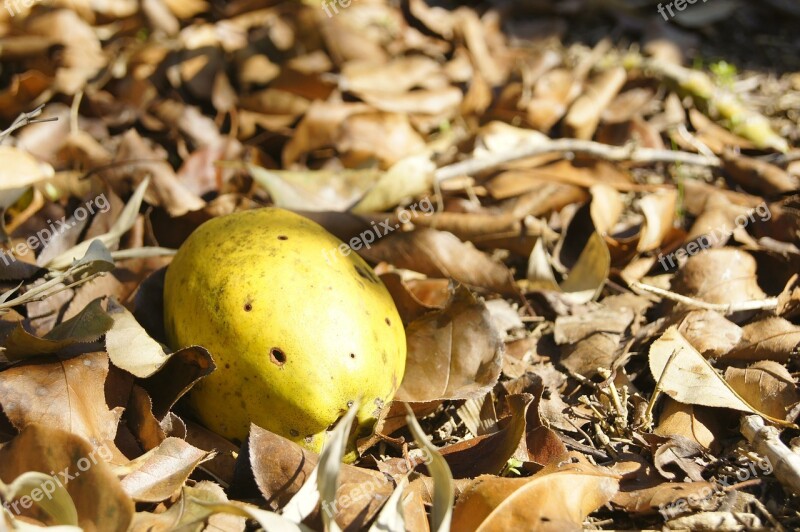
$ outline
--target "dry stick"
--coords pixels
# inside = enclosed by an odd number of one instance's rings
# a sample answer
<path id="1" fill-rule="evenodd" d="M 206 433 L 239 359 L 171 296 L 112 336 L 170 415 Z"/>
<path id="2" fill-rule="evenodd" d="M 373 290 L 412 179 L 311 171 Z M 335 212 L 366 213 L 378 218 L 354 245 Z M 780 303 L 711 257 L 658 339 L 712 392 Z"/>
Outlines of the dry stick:
<path id="1" fill-rule="evenodd" d="M 751 444 L 757 452 L 767 457 L 772 464 L 774 476 L 787 488 L 796 495 L 800 495 L 800 456 L 787 447 L 780 439 L 780 432 L 774 427 L 765 425 L 761 417 L 756 415 L 748 415 L 741 418 L 740 431 Z"/>
<path id="2" fill-rule="evenodd" d="M 730 314 L 741 311 L 762 310 L 773 310 L 777 308 L 778 304 L 778 298 L 774 297 L 760 300 L 750 300 L 731 303 L 727 304 L 723 303 L 710 303 L 679 294 L 653 286 L 636 281 L 628 283 L 631 288 L 638 289 L 649 292 L 670 300 L 682 303 L 698 308 Z"/>
<path id="3" fill-rule="evenodd" d="M 625 146 L 616 146 L 585 140 L 567 138 L 536 144 L 485 157 L 469 159 L 437 169 L 434 175 L 435 183 L 463 175 L 473 175 L 493 169 L 512 161 L 549 153 L 571 153 L 587 155 L 610 161 L 625 161 L 637 163 L 679 163 L 710 167 L 719 167 L 723 162 L 716 156 L 711 157 L 687 152 L 637 147 L 633 145 Z"/>
<path id="4" fill-rule="evenodd" d="M 644 413 L 642 423 L 645 428 L 649 429 L 652 424 L 653 418 L 652 413 L 656 402 L 663 389 L 663 381 L 672 363 L 677 355 L 680 351 L 676 348 L 671 354 L 667 361 L 657 382 L 652 396 Z"/>
<path id="5" fill-rule="evenodd" d="M 41 115 L 44 107 L 44 103 L 32 111 L 20 114 L 18 118 L 14 121 L 10 127 L 0 133 L 0 142 L 1 142 L 14 131 L 28 124 L 55 121 L 59 119 L 56 117 L 41 119 L 36 118 Z"/>

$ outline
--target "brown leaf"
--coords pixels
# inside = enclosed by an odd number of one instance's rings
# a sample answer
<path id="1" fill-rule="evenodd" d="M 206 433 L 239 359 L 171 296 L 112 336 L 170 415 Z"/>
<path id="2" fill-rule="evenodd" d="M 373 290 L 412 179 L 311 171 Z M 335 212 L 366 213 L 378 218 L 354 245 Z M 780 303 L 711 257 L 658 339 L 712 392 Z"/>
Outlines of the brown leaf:
<path id="1" fill-rule="evenodd" d="M 661 475 L 670 480 L 676 479 L 676 474 L 666 469 L 667 467 L 672 465 L 676 466 L 686 474 L 691 481 L 699 482 L 703 480 L 702 476 L 703 466 L 692 458 L 701 456 L 703 452 L 703 447 L 699 444 L 687 438 L 677 435 L 670 435 L 668 441 L 658 446 L 654 453 L 654 463 Z"/>
<path id="2" fill-rule="evenodd" d="M 745 325 L 742 329 L 742 338 L 739 343 L 725 358 L 751 361 L 762 360 L 773 360 L 779 362 L 785 362 L 798 351 L 800 344 L 800 327 L 780 317 L 770 317 Z"/>
<path id="3" fill-rule="evenodd" d="M 781 194 L 800 190 L 800 179 L 791 175 L 779 167 L 766 162 L 739 154 L 727 149 L 722 156 L 724 168 L 734 181 L 745 189 L 765 196 Z"/>
<path id="4" fill-rule="evenodd" d="M 216 530 L 228 532 L 244 532 L 246 525 L 246 518 L 222 513 L 214 513 L 213 509 L 200 505 L 197 501 L 212 503 L 221 503 L 228 502 L 228 498 L 222 488 L 218 485 L 208 481 L 201 481 L 190 487 L 184 486 L 179 500 L 173 504 L 165 511 L 159 513 L 137 512 L 131 525 L 131 530 L 146 530 L 150 532 L 167 532 L 178 529 L 193 530 L 200 529 L 202 525 L 207 523 L 205 530 Z"/>
<path id="5" fill-rule="evenodd" d="M 730 304 L 742 301 L 761 299 L 765 297 L 756 280 L 756 263 L 752 256 L 737 249 L 726 248 L 722 249 L 710 249 L 702 253 L 690 257 L 683 268 L 677 274 L 672 285 L 672 290 L 682 295 L 696 298 L 709 303 L 719 303 Z M 677 306 L 682 309 L 683 304 Z"/>
<path id="6" fill-rule="evenodd" d="M 526 433 L 526 416 L 530 405 L 534 401 L 534 397 L 528 394 L 506 396 L 509 415 L 500 421 L 501 428 L 497 432 L 465 440 L 439 449 L 440 453 L 448 463 L 454 478 L 472 478 L 484 474 L 498 475 L 507 462 L 515 453 Z"/>
<path id="7" fill-rule="evenodd" d="M 340 127 L 335 143 L 337 148 L 342 155 L 348 167 L 354 167 L 370 160 L 377 160 L 384 169 L 405 158 L 420 153 L 424 150 L 425 146 L 424 140 L 411 126 L 406 115 L 398 113 L 364 113 L 351 115 L 344 120 Z"/>
<path id="8" fill-rule="evenodd" d="M 626 69 L 620 66 L 615 68 L 611 68 L 599 74 L 586 85 L 584 94 L 575 101 L 565 118 L 564 124 L 566 136 L 583 139 L 591 139 L 595 132 L 601 116 L 611 102 L 617 95 L 622 88 L 627 79 Z"/>
<path id="9" fill-rule="evenodd" d="M 176 217 L 191 211 L 202 209 L 206 204 L 203 200 L 188 190 L 178 179 L 175 172 L 166 160 L 166 155 L 163 150 L 154 147 L 137 133 L 134 128 L 123 135 L 122 142 L 117 153 L 116 160 L 127 162 L 122 167 L 127 176 L 133 171 L 135 176 L 152 175 L 152 181 L 146 196 L 148 202 L 165 208 L 171 215 Z"/>
<path id="10" fill-rule="evenodd" d="M 685 315 L 680 322 L 678 330 L 699 352 L 708 357 L 720 357 L 725 355 L 735 347 L 742 338 L 743 332 L 741 328 L 727 319 L 717 312 L 706 310 L 694 310 Z"/>
<path id="11" fill-rule="evenodd" d="M 610 500 L 618 490 L 618 476 L 603 468 L 580 462 L 565 465 L 561 468 L 548 468 L 532 477 L 516 479 L 482 476 L 474 480 L 459 498 L 453 513 L 453 530 L 505 531 L 510 530 L 546 531 L 583 530 L 583 520 L 592 512 Z"/>
<path id="12" fill-rule="evenodd" d="M 152 412 L 152 402 L 146 391 L 138 385 L 134 385 L 126 409 L 126 420 L 128 427 L 139 443 L 145 451 L 149 451 L 163 442 L 166 437 L 165 431 L 153 415 Z"/>
<path id="13" fill-rule="evenodd" d="M 125 493 L 115 475 L 105 461 L 114 455 L 104 443 L 96 447 L 77 435 L 56 428 L 54 422 L 43 425 L 34 423 L 26 426 L 18 436 L 0 450 L 0 477 L 5 482 L 9 482 L 26 471 L 37 471 L 54 475 L 55 481 L 65 486 L 75 504 L 78 514 L 79 525 L 86 530 L 127 531 L 134 511 L 133 502 Z M 46 522 L 44 515 L 36 515 L 39 519 Z"/>
<path id="14" fill-rule="evenodd" d="M 791 407 L 800 402 L 800 395 L 797 391 L 795 381 L 791 374 L 782 364 L 769 360 L 757 362 L 745 369 L 730 367 L 726 369 L 725 378 L 729 385 L 744 399 L 756 409 L 775 418 L 791 420 L 787 416 Z"/>
<path id="15" fill-rule="evenodd" d="M 658 425 L 654 430 L 655 434 L 666 437 L 677 435 L 691 440 L 709 449 L 718 442 L 715 434 L 721 430 L 717 418 L 710 409 L 698 406 L 683 404 L 666 397 L 661 410 Z"/>
<path id="16" fill-rule="evenodd" d="M 153 403 L 153 413 L 157 419 L 162 419 L 174 404 L 199 380 L 211 373 L 216 367 L 211 356 L 207 350 L 198 346 L 191 346 L 180 350 L 171 355 L 167 362 L 154 374 L 146 379 L 141 383 L 151 396 Z"/>
<path id="17" fill-rule="evenodd" d="M 794 426 L 779 418 L 775 418 L 757 410 L 743 399 L 688 342 L 673 325 L 650 347 L 649 360 L 650 369 L 654 379 L 661 384 L 663 392 L 681 403 L 733 409 L 741 412 L 754 413 L 766 417 L 771 421 L 786 426 Z"/>
<path id="18" fill-rule="evenodd" d="M 209 459 L 214 454 L 196 448 L 180 439 L 171 437 L 164 440 L 158 446 L 127 464 L 124 468 L 129 471 L 121 480 L 121 485 L 131 498 L 139 502 L 158 502 L 168 499 L 178 493 L 194 469 L 202 462 Z"/>
<path id="19" fill-rule="evenodd" d="M 265 430 L 252 424 L 249 439 L 249 454 L 252 471 L 261 493 L 267 501 L 281 507 L 296 493 L 307 479 L 318 462 L 318 455 L 282 437 Z M 336 506 L 333 510 L 333 515 L 337 523 L 345 530 L 358 530 L 365 526 L 377 513 L 383 503 L 393 491 L 394 483 L 382 474 L 343 463 L 341 467 L 337 493 Z"/>
<path id="20" fill-rule="evenodd" d="M 687 501 L 701 500 L 714 493 L 717 487 L 714 483 L 704 482 L 672 483 L 662 483 L 655 486 L 629 491 L 619 491 L 612 500 L 615 505 L 619 505 L 629 512 L 640 513 L 648 513 L 660 509 L 680 511 L 689 508 Z"/>
<path id="21" fill-rule="evenodd" d="M 33 422 L 76 434 L 97 445 L 113 441 L 122 409 L 109 410 L 105 398 L 104 385 L 108 371 L 108 356 L 101 351 L 63 360 L 52 357 L 41 358 L 34 363 L 24 363 L 3 371 L 0 381 L 0 402 L 6 415 L 14 426 L 20 430 Z"/>
<path id="22" fill-rule="evenodd" d="M 383 238 L 371 249 L 362 251 L 362 256 L 372 262 L 387 262 L 399 268 L 410 269 L 432 277 L 451 278 L 468 285 L 482 287 L 506 294 L 515 293 L 510 272 L 504 265 L 492 260 L 486 255 L 461 241 L 451 233 L 429 229 L 420 229 L 409 233 L 394 233 Z"/>
<path id="23" fill-rule="evenodd" d="M 499 332 L 495 329 L 485 305 L 477 300 L 466 288 L 459 286 L 445 309 L 430 313 L 409 324 L 406 330 L 408 341 L 408 351 L 405 377 L 396 396 L 400 400 L 420 402 L 442 399 L 465 399 L 485 394 L 497 381 L 501 369 L 503 348 Z"/>
<path id="24" fill-rule="evenodd" d="M 397 307 L 404 324 L 407 324 L 414 320 L 431 311 L 441 308 L 436 306 L 429 306 L 420 301 L 405 283 L 399 274 L 393 272 L 380 275 L 382 281 L 389 291 Z"/>

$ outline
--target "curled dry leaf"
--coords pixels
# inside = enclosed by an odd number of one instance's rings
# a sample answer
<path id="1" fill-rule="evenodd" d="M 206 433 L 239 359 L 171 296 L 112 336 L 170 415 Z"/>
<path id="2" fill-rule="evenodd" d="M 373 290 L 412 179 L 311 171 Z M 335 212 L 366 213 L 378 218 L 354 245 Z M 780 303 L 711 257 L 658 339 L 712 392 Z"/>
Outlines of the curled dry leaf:
<path id="1" fill-rule="evenodd" d="M 146 391 L 135 383 L 132 388 L 129 400 L 126 409 L 126 414 L 125 418 L 127 426 L 144 451 L 149 451 L 155 448 L 163 442 L 166 438 L 166 434 L 163 427 L 152 414 L 152 401 Z"/>
<path id="2" fill-rule="evenodd" d="M 667 469 L 677 467 L 691 480 L 697 482 L 703 481 L 702 473 L 703 467 L 696 457 L 700 457 L 703 452 L 703 447 L 692 440 L 679 435 L 670 435 L 667 441 L 658 445 L 654 453 L 654 465 L 663 477 L 673 481 L 677 478 L 677 474 Z"/>
<path id="3" fill-rule="evenodd" d="M 675 216 L 678 193 L 673 190 L 667 190 L 647 195 L 640 200 L 639 205 L 644 218 L 636 251 L 643 252 L 658 249 L 672 229 Z"/>
<path id="4" fill-rule="evenodd" d="M 502 365 L 503 345 L 499 331 L 495 328 L 490 315 L 484 304 L 476 299 L 465 287 L 459 286 L 446 307 L 440 311 L 432 312 L 410 323 L 406 329 L 408 341 L 408 351 L 405 377 L 397 393 L 397 400 L 420 402 L 443 399 L 466 399 L 483 395 L 493 387 L 499 377 Z"/>
<path id="5" fill-rule="evenodd" d="M 122 142 L 116 157 L 116 161 L 128 163 L 121 167 L 128 174 L 133 170 L 136 176 L 152 176 L 152 185 L 147 194 L 148 201 L 164 208 L 173 216 L 180 216 L 188 212 L 202 209 L 205 205 L 204 201 L 185 187 L 178 179 L 176 174 L 166 159 L 166 155 L 163 151 L 153 147 L 137 133 L 133 128 L 123 135 Z"/>
<path id="6" fill-rule="evenodd" d="M 0 450 L 0 478 L 7 483 L 27 471 L 55 472 L 55 478 L 65 486 L 77 509 L 79 525 L 85 530 L 98 530 L 123 532 L 127 530 L 134 512 L 133 502 L 126 494 L 106 461 L 112 454 L 106 442 L 96 446 L 75 434 L 58 428 L 54 422 L 44 424 L 29 424 L 9 443 Z M 47 522 L 45 515 L 30 513 L 21 506 L 23 514 Z"/>
<path id="7" fill-rule="evenodd" d="M 546 469 L 532 477 L 516 479 L 486 476 L 478 477 L 467 487 L 459 498 L 453 514 L 453 530 L 488 532 L 492 531 L 523 530 L 538 531 L 583 530 L 583 521 L 589 514 L 610 501 L 619 488 L 619 477 L 609 470 L 581 462 Z"/>
<path id="8" fill-rule="evenodd" d="M 172 354 L 167 361 L 158 371 L 140 383 L 147 390 L 153 402 L 153 414 L 158 420 L 162 419 L 177 401 L 198 381 L 213 372 L 216 367 L 211 356 L 207 350 L 199 346 L 191 346 L 182 349 Z"/>

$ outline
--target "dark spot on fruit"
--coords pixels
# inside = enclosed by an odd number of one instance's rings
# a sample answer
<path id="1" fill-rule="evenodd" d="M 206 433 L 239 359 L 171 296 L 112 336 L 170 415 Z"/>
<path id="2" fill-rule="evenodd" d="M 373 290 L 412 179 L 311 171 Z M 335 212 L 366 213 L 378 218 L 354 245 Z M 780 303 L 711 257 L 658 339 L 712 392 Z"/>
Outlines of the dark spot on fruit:
<path id="1" fill-rule="evenodd" d="M 230 369 L 230 364 L 228 363 L 226 363 L 225 366 L 226 369 Z"/>
<path id="2" fill-rule="evenodd" d="M 244 305 L 244 311 L 249 312 L 252 310 L 252 304 L 249 302 Z"/>
<path id="3" fill-rule="evenodd" d="M 385 319 L 385 323 L 389 326 L 391 326 L 391 321 L 387 316 Z"/>
<path id="4" fill-rule="evenodd" d="M 311 444 L 313 441 L 313 435 L 308 435 L 304 437 L 304 442 L 307 444 Z"/>
<path id="5" fill-rule="evenodd" d="M 285 353 L 281 349 L 277 348 L 272 348 L 270 351 L 270 358 L 271 362 L 275 364 L 280 367 L 281 367 L 286 363 L 287 359 Z"/>
<path id="6" fill-rule="evenodd" d="M 298 431 L 295 429 L 290 429 L 290 435 L 293 437 L 295 437 L 299 436 L 299 431 Z"/>
<path id="7" fill-rule="evenodd" d="M 356 357 L 357 356 L 353 353 L 349 353 L 351 354 L 349 355 L 351 359 L 355 359 Z"/>
<path id="8" fill-rule="evenodd" d="M 387 356 L 385 351 L 382 351 L 381 355 L 383 364 L 387 364 L 388 363 Z"/>
<path id="9" fill-rule="evenodd" d="M 288 236 L 284 235 L 280 235 L 276 238 L 283 241 L 288 240 Z"/>
<path id="10" fill-rule="evenodd" d="M 375 275 L 370 271 L 358 265 L 354 265 L 354 267 L 359 276 L 373 283 L 377 284 L 379 281 Z"/>

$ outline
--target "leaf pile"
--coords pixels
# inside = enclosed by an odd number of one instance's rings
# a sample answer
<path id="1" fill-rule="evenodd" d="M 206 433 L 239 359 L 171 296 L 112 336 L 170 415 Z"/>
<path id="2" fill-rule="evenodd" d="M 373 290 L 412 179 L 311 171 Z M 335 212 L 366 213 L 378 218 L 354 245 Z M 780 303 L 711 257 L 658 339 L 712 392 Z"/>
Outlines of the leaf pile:
<path id="1" fill-rule="evenodd" d="M 654 2 L 428 2 L 424 0 L 337 2 L 162 0 L 54 0 L 8 3 L 0 12 L 0 124 L 0 241 L 0 493 L 5 527 L 101 530 L 345 530 L 566 530 L 670 527 L 692 529 L 798 528 L 800 402 L 796 382 L 800 336 L 800 144 L 800 75 L 795 52 L 760 54 L 751 43 L 791 39 L 800 14 L 792 3 L 774 0 L 747 7 L 728 0 L 692 4 L 673 20 L 663 21 Z M 352 414 L 336 424 L 320 457 L 253 424 L 247 442 L 230 442 L 198 425 L 180 399 L 215 368 L 213 354 L 199 345 L 171 353 L 164 345 L 161 293 L 169 258 L 192 231 L 209 218 L 269 204 L 301 212 L 349 244 L 374 266 L 400 309 L 408 340 L 408 369 L 395 401 L 384 406 L 374 434 L 359 441 L 356 464 L 340 464 Z M 731 61 L 695 52 L 705 46 Z M 623 37 L 616 44 L 594 29 Z"/>

